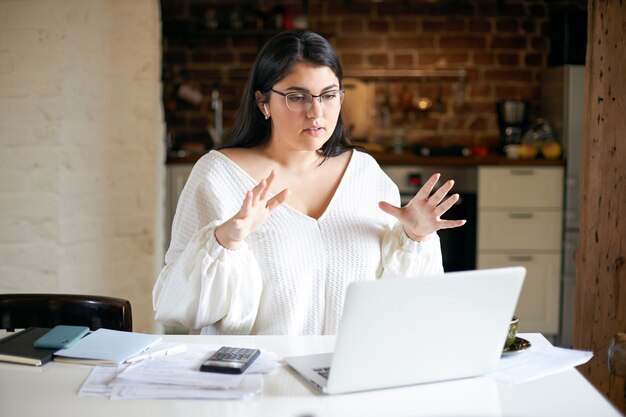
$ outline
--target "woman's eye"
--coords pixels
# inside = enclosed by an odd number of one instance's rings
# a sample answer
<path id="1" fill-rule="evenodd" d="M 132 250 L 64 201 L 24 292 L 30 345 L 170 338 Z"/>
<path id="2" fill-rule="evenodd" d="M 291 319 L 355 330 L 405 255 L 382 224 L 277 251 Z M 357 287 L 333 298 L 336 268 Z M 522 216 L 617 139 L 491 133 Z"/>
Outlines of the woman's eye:
<path id="1" fill-rule="evenodd" d="M 326 93 L 322 95 L 322 100 L 326 101 L 330 101 L 336 98 L 337 97 L 337 93 L 335 92 L 331 92 L 333 93 Z"/>
<path id="2" fill-rule="evenodd" d="M 306 100 L 305 96 L 301 95 L 290 95 L 287 97 L 290 102 L 295 103 L 299 103 L 305 101 L 307 101 Z"/>

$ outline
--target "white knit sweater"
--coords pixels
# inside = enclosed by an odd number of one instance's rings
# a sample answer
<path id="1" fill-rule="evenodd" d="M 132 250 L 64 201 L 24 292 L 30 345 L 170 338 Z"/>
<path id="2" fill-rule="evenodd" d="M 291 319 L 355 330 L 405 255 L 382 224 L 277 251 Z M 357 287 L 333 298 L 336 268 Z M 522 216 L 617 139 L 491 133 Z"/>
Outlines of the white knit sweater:
<path id="1" fill-rule="evenodd" d="M 215 228 L 240 210 L 246 192 L 258 183 L 227 157 L 218 151 L 211 151 L 196 163 L 180 197 L 172 228 L 172 238 L 165 259 L 166 263 L 153 289 L 153 304 L 157 320 L 167 324 L 181 324 L 193 329 L 202 328 L 202 334 L 279 334 L 302 335 L 336 334 L 342 313 L 344 297 L 348 285 L 355 281 L 389 277 L 412 277 L 436 274 L 443 271 L 439 238 L 435 233 L 422 243 L 409 240 L 398 221 L 378 208 L 379 200 L 399 206 L 399 193 L 397 187 L 384 173 L 372 157 L 355 150 L 343 177 L 326 211 L 316 220 L 285 204 L 277 208 L 260 228 L 250 235 L 241 249 L 233 251 L 223 248 L 214 237 Z"/>

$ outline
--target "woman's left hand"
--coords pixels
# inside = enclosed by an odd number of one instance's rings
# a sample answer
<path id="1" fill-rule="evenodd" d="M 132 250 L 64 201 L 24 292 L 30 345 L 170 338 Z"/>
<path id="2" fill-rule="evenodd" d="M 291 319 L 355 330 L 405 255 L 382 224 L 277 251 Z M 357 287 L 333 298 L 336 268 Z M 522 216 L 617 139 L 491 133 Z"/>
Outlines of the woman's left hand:
<path id="1" fill-rule="evenodd" d="M 408 237 L 413 240 L 420 241 L 424 240 L 431 234 L 441 229 L 446 229 L 459 227 L 465 224 L 467 220 L 444 220 L 440 218 L 459 200 L 459 194 L 454 194 L 445 198 L 454 185 L 454 180 L 449 180 L 445 183 L 431 195 L 434 187 L 441 175 L 437 173 L 431 176 L 428 181 L 424 184 L 413 198 L 403 207 L 397 207 L 383 201 L 379 202 L 380 209 L 396 218 L 402 223 L 404 230 Z"/>

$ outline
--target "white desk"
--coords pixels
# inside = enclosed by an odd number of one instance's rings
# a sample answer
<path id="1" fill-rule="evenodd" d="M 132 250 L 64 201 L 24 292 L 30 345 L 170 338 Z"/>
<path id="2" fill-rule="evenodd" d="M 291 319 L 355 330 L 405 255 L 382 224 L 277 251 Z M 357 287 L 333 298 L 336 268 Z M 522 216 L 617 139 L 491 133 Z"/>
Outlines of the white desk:
<path id="1" fill-rule="evenodd" d="M 579 416 L 583 417 L 618 416 L 622 415 L 574 369 L 526 383 L 510 385 L 497 382 L 485 377 L 344 395 L 326 396 L 315 391 L 285 365 L 265 376 L 263 394 L 246 400 L 238 401 L 210 400 L 124 400 L 114 401 L 103 398 L 77 397 L 77 391 L 92 368 L 88 366 L 64 364 L 52 362 L 40 368 L 21 365 L 0 364 L 0 416 L 14 417 L 27 416 L 65 417 L 69 416 L 110 417 L 141 416 L 151 417 L 236 416 L 298 417 L 313 416 L 319 417 L 332 416 L 350 417 L 385 416 L 542 416 Z M 164 340 L 185 343 L 206 343 L 262 347 L 274 352 L 281 358 L 289 355 L 333 351 L 334 337 L 237 336 L 164 336 Z"/>

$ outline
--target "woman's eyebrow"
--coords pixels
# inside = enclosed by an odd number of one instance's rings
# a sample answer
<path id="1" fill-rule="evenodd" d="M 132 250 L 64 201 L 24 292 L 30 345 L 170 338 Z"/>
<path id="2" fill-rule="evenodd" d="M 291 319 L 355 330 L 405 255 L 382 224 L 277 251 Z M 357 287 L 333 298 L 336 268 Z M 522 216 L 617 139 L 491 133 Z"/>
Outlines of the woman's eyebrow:
<path id="1" fill-rule="evenodd" d="M 302 87 L 293 86 L 285 88 L 285 91 L 294 91 L 310 93 L 310 90 Z M 322 89 L 321 92 L 323 92 L 334 89 L 339 89 L 338 85 L 334 84 L 332 84 Z"/>

